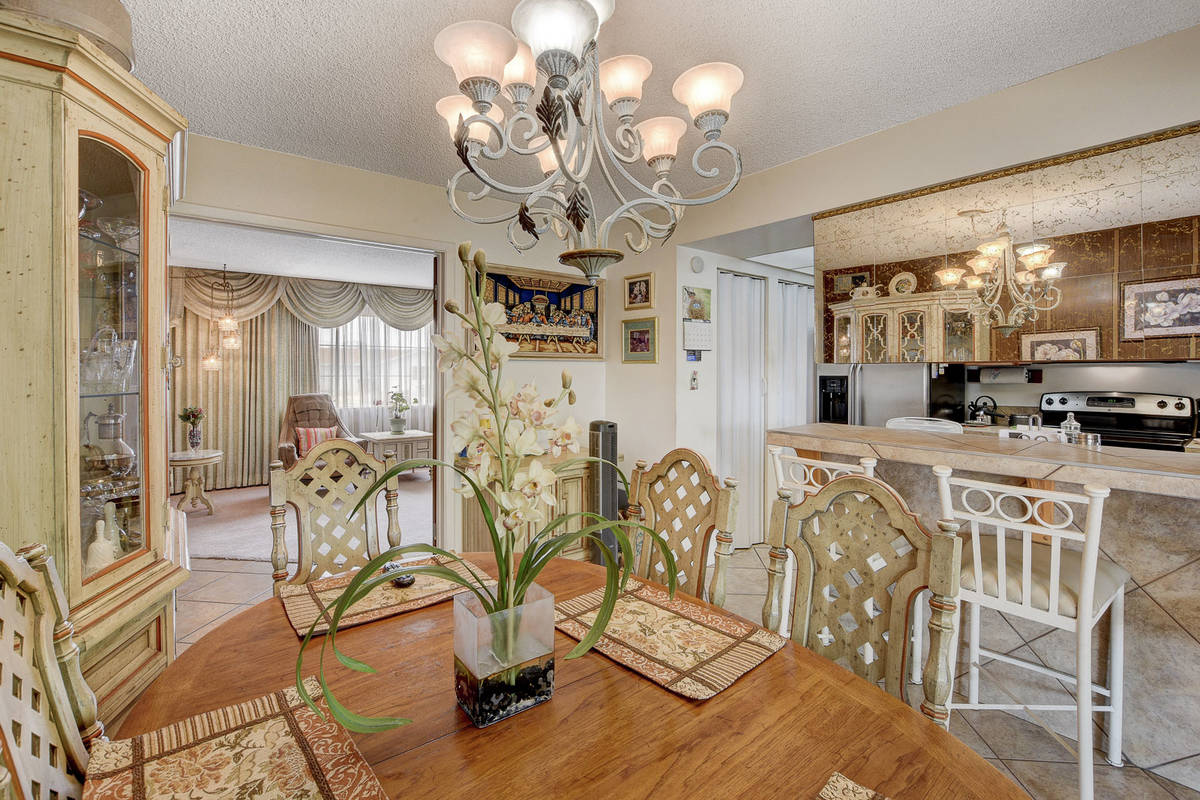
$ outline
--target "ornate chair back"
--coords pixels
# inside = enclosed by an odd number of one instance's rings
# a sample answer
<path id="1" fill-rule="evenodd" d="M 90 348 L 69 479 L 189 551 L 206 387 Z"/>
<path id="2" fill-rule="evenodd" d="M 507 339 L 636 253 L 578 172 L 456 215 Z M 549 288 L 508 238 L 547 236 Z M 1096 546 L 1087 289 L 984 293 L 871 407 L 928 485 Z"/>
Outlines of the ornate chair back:
<path id="1" fill-rule="evenodd" d="M 361 441 L 354 437 L 340 416 L 330 395 L 323 393 L 310 393 L 289 396 L 283 416 L 279 440 L 278 456 L 285 469 L 290 469 L 299 459 L 296 428 L 324 428 L 337 427 L 336 436 L 357 443 Z"/>
<path id="2" fill-rule="evenodd" d="M 871 458 L 862 458 L 855 464 L 828 461 L 798 456 L 777 445 L 772 445 L 767 447 L 773 464 L 778 487 L 793 490 L 793 500 L 798 501 L 808 494 L 814 493 L 835 478 L 850 474 L 861 474 L 873 478 L 877 459 Z"/>
<path id="3" fill-rule="evenodd" d="M 318 444 L 290 469 L 285 471 L 280 461 L 272 461 L 270 480 L 271 527 L 273 536 L 272 559 L 276 594 L 284 583 L 301 584 L 363 565 L 380 552 L 375 498 L 371 498 L 358 514 L 351 516 L 355 507 L 371 485 L 397 462 L 390 451 L 381 462 L 351 441 L 332 439 Z M 397 515 L 398 480 L 393 476 L 384 486 L 387 527 L 386 535 L 389 546 L 399 546 L 401 537 Z M 287 572 L 288 554 L 285 538 L 285 519 L 288 505 L 296 511 L 298 534 L 297 571 L 290 579 Z"/>
<path id="4" fill-rule="evenodd" d="M 782 488 L 772 510 L 769 534 L 768 600 L 763 614 L 768 626 L 778 629 L 783 601 L 784 568 L 789 550 L 797 561 L 791 635 L 794 640 L 874 683 L 884 679 L 886 691 L 903 699 L 904 666 L 913 655 L 909 651 L 910 606 L 923 588 L 931 589 L 930 655 L 924 669 L 924 714 L 945 725 L 952 678 L 951 643 L 958 588 L 961 546 L 955 522 L 939 522 L 940 532 L 932 535 L 924 530 L 899 496 L 888 485 L 866 476 L 850 475 L 836 478 L 795 506 L 790 491 Z"/>
<path id="5" fill-rule="evenodd" d="M 717 563 L 709 599 L 720 606 L 724 601 L 724 563 L 732 552 L 732 523 L 735 514 L 736 480 L 728 477 L 722 486 L 705 459 L 693 450 L 678 448 L 651 467 L 643 460 L 637 460 L 631 482 L 628 515 L 665 537 L 676 560 L 678 588 L 699 597 L 703 593 L 710 538 L 716 531 Z M 667 578 L 664 562 L 658 549 L 641 537 L 636 574 L 663 583 Z"/>
<path id="6" fill-rule="evenodd" d="M 0 542 L 0 719 L 4 719 L 0 736 L 0 797 L 77 800 L 82 796 L 82 782 L 88 763 L 87 744 L 105 733 L 97 718 L 96 699 L 81 675 L 78 648 L 74 643 L 65 595 L 45 544 L 30 545 L 16 553 Z"/>

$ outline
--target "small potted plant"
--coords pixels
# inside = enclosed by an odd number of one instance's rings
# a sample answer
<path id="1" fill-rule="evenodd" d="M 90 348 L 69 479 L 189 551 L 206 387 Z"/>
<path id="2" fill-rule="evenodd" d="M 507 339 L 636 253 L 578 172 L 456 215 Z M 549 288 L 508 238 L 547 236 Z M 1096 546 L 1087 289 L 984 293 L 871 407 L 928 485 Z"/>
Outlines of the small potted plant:
<path id="1" fill-rule="evenodd" d="M 380 476 L 358 504 L 355 513 L 395 474 L 422 467 L 452 470 L 462 479 L 458 492 L 477 501 L 492 542 L 498 579 L 480 574 L 457 555 L 432 545 L 416 544 L 392 548 L 371 559 L 325 609 L 331 632 L 324 641 L 341 663 L 363 673 L 375 670 L 339 651 L 334 634 L 343 615 L 375 587 L 396 577 L 383 568 L 394 559 L 420 552 L 460 562 L 467 576 L 440 564 L 402 566 L 405 573 L 431 575 L 466 587 L 454 597 L 454 676 L 457 701 L 477 727 L 489 725 L 549 699 L 554 687 L 554 597 L 534 581 L 544 567 L 579 539 L 591 539 L 607 566 L 603 601 L 588 632 L 565 658 L 579 658 L 598 641 L 611 617 L 635 556 L 630 533 L 641 532 L 644 547 L 656 547 L 661 554 L 671 594 L 675 589 L 675 561 L 664 537 L 634 520 L 610 520 L 592 511 L 551 516 L 557 472 L 583 461 L 616 465 L 599 458 L 581 456 L 546 464 L 540 457 L 580 452 L 583 431 L 572 417 L 561 423 L 556 419 L 559 408 L 576 401 L 570 373 L 563 371 L 560 391 L 544 398 L 532 383 L 519 388 L 504 379 L 503 370 L 517 347 L 496 330 L 507 319 L 502 304 L 483 302 L 480 292 L 486 277 L 487 262 L 481 250 L 470 256 L 470 243 L 460 245 L 459 257 L 468 277 L 468 307 L 447 300 L 445 310 L 460 320 L 469 337 L 465 345 L 434 335 L 441 370 L 450 373 L 455 392 L 471 403 L 452 423 L 452 451 L 466 453 L 460 466 L 433 459 L 407 459 Z M 368 733 L 410 723 L 404 718 L 363 716 L 336 702 L 326 681 L 322 657 L 318 676 L 333 717 L 351 731 Z M 299 695 L 321 715 L 303 687 L 303 644 L 296 671 Z M 616 536 L 616 551 L 610 551 L 600 535 L 608 529 Z M 305 638 L 305 646 L 314 633 L 315 623 Z M 624 473 L 616 471 L 629 488 Z"/>
<path id="2" fill-rule="evenodd" d="M 407 413 L 413 405 L 417 403 L 417 398 L 406 398 L 398 388 L 388 395 L 392 411 L 390 422 L 391 433 L 400 434 L 405 433 L 407 421 Z"/>
<path id="3" fill-rule="evenodd" d="M 204 409 L 194 406 L 190 406 L 183 409 L 178 415 L 179 419 L 188 425 L 187 437 L 188 447 L 189 451 L 194 452 L 198 449 L 201 443 L 201 433 L 200 424 L 206 415 Z"/>

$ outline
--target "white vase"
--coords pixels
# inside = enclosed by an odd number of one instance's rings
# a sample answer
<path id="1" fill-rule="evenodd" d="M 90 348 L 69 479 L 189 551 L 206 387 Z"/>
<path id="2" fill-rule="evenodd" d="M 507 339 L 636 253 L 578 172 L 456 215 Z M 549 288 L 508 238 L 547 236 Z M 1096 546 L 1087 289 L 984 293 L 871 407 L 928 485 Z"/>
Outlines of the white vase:
<path id="1" fill-rule="evenodd" d="M 392 416 L 390 419 L 390 429 L 393 434 L 401 434 L 405 432 L 406 428 L 406 416 Z"/>

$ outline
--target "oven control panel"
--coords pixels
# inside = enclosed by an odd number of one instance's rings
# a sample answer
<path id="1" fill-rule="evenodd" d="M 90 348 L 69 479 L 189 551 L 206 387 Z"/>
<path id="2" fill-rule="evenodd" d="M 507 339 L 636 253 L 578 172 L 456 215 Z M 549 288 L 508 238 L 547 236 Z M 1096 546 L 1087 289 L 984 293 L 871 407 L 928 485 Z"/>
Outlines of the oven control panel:
<path id="1" fill-rule="evenodd" d="M 1073 392 L 1050 392 L 1042 395 L 1040 407 L 1043 412 L 1075 412 L 1078 417 L 1080 413 L 1113 413 L 1146 416 L 1189 418 L 1195 416 L 1195 407 L 1193 398 L 1171 395 L 1131 392 Z"/>

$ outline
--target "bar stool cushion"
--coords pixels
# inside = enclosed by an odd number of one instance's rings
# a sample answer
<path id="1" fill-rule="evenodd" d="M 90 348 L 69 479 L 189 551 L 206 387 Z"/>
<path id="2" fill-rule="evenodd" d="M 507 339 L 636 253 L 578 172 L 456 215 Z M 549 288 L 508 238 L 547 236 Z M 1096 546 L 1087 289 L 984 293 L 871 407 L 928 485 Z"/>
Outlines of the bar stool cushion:
<path id="1" fill-rule="evenodd" d="M 1078 551 L 1063 549 L 1060 555 L 1060 588 L 1059 613 L 1070 618 L 1076 618 L 1080 581 L 1082 554 Z M 1033 543 L 1031 547 L 1031 604 L 1033 608 L 1049 612 L 1051 549 L 1048 545 Z M 1094 618 L 1131 577 L 1118 565 L 1102 557 L 1098 559 L 1092 614 Z M 1023 552 L 1021 538 L 1005 537 L 1006 600 L 1012 603 L 1022 603 Z M 982 594 L 998 598 L 998 575 L 995 535 L 980 535 L 980 543 L 983 584 Z M 964 543 L 961 565 L 961 588 L 977 592 L 972 550 L 969 541 Z"/>

